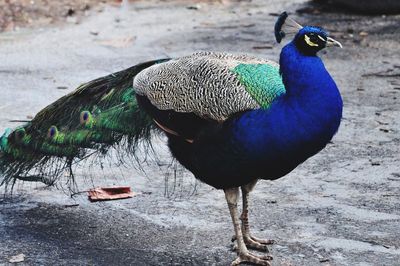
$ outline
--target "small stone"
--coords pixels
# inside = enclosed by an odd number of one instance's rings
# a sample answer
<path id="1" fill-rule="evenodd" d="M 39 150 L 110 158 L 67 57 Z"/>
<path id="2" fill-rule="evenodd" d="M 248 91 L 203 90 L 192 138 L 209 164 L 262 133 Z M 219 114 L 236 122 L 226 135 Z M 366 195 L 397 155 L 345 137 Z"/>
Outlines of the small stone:
<path id="1" fill-rule="evenodd" d="M 10 257 L 9 260 L 10 263 L 16 263 L 23 262 L 25 259 L 25 255 L 22 253 L 14 256 L 12 256 Z"/>
<path id="2" fill-rule="evenodd" d="M 66 20 L 68 23 L 74 24 L 78 24 L 79 22 L 77 18 L 78 17 L 72 16 L 68 16 Z"/>
<path id="3" fill-rule="evenodd" d="M 201 5 L 197 4 L 195 5 L 187 6 L 186 8 L 190 10 L 197 10 L 201 9 Z"/>
<path id="4" fill-rule="evenodd" d="M 69 9 L 68 10 L 66 14 L 66 16 L 73 16 L 75 14 L 75 10 L 71 8 Z"/>

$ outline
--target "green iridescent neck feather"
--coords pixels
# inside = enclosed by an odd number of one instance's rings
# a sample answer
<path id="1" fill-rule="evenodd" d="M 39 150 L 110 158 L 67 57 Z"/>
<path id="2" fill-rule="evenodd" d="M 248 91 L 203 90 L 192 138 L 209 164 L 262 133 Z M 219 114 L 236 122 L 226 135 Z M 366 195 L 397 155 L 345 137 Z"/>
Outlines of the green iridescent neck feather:
<path id="1" fill-rule="evenodd" d="M 269 108 L 273 101 L 279 96 L 286 92 L 281 76 L 279 72 L 279 67 L 267 64 L 239 64 L 232 70 L 237 76 L 239 80 L 245 87 L 247 91 L 261 107 L 265 109 Z"/>

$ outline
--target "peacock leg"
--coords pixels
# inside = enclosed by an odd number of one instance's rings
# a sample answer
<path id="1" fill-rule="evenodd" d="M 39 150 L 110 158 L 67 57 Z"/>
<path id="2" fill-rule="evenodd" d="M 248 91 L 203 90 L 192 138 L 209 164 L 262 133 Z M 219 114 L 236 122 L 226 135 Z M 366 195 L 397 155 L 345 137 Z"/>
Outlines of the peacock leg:
<path id="1" fill-rule="evenodd" d="M 264 265 L 271 266 L 269 260 L 273 260 L 271 256 L 263 256 L 255 255 L 249 252 L 244 241 L 241 227 L 237 208 L 237 204 L 239 196 L 239 188 L 224 189 L 226 199 L 227 201 L 232 220 L 237 241 L 238 247 L 237 252 L 238 250 L 238 258 L 233 261 L 231 265 L 233 266 L 238 265 L 242 263 L 252 263 L 258 265 Z"/>
<path id="2" fill-rule="evenodd" d="M 256 179 L 255 181 L 241 187 L 242 192 L 242 196 L 243 208 L 240 218 L 242 222 L 242 226 L 243 238 L 245 243 L 248 248 L 264 251 L 268 252 L 269 251 L 267 245 L 273 244 L 275 240 L 268 240 L 260 239 L 255 237 L 250 234 L 248 214 L 249 210 L 248 209 L 249 194 L 253 189 L 258 181 Z M 235 235 L 232 239 L 233 242 L 236 238 Z"/>

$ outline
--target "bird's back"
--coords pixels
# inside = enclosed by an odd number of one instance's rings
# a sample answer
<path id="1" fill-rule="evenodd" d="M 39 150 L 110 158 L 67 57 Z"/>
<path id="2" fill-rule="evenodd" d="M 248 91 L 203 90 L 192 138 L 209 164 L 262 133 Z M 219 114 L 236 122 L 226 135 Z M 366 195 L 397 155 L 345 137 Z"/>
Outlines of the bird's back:
<path id="1" fill-rule="evenodd" d="M 134 79 L 133 86 L 137 94 L 144 96 L 157 108 L 161 110 L 172 110 L 182 113 L 193 113 L 202 118 L 218 121 L 223 121 L 233 114 L 242 111 L 268 107 L 277 96 L 283 94 L 285 90 L 279 72 L 279 65 L 272 61 L 247 55 L 236 55 L 225 53 L 199 52 L 150 67 L 139 73 Z"/>

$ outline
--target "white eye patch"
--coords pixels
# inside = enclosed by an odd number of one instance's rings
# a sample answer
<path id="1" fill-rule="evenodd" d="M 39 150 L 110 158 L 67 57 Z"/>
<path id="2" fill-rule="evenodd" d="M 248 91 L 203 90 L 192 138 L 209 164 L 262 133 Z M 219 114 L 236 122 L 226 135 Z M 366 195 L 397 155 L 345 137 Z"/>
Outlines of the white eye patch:
<path id="1" fill-rule="evenodd" d="M 319 35 L 317 35 L 319 39 L 325 42 L 327 41 L 322 37 Z"/>
<path id="2" fill-rule="evenodd" d="M 309 36 L 308 35 L 304 35 L 305 41 L 309 46 L 311 46 L 318 47 L 319 45 L 311 41 Z"/>

